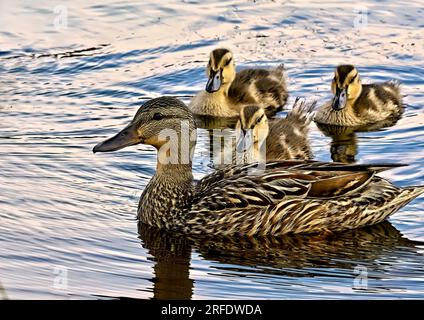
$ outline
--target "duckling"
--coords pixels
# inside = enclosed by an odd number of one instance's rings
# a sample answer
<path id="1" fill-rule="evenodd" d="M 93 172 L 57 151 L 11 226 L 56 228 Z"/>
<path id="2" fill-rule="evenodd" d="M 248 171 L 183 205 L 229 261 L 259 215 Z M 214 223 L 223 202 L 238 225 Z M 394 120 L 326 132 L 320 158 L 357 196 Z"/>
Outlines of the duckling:
<path id="1" fill-rule="evenodd" d="M 324 124 L 344 126 L 358 126 L 372 124 L 391 118 L 399 119 L 403 112 L 403 108 L 399 85 L 393 81 L 377 84 L 362 84 L 358 71 L 353 65 L 341 65 L 336 68 L 334 78 L 332 81 L 331 88 L 334 95 L 332 101 L 325 104 L 318 110 L 314 120 L 318 123 Z"/>
<path id="2" fill-rule="evenodd" d="M 400 188 L 380 177 L 376 176 L 377 172 L 400 165 L 351 165 L 301 160 L 270 162 L 259 168 L 255 164 L 227 166 L 204 177 L 197 184 L 193 184 L 192 163 L 193 152 L 196 144 L 196 128 L 193 115 L 184 103 L 173 97 L 160 97 L 146 102 L 137 112 L 130 124 L 114 136 L 98 144 L 93 148 L 93 152 L 104 152 L 113 151 L 141 143 L 156 147 L 158 154 L 156 172 L 142 193 L 139 203 L 137 217 L 141 222 L 157 228 L 179 233 L 221 236 L 280 236 L 285 234 L 336 231 L 346 230 L 379 223 L 424 192 L 424 186 Z"/>
<path id="3" fill-rule="evenodd" d="M 258 161 L 267 161 L 289 159 L 310 159 L 313 157 L 308 140 L 308 127 L 311 121 L 310 113 L 315 106 L 315 102 L 308 105 L 303 102 L 299 105 L 298 98 L 295 102 L 291 112 L 284 118 L 268 120 L 264 109 L 255 105 L 246 107 L 241 110 L 239 119 L 236 125 L 236 134 L 238 138 L 236 150 L 236 163 L 246 163 Z"/>
<path id="4" fill-rule="evenodd" d="M 242 107 L 253 104 L 258 105 L 265 109 L 270 116 L 283 108 L 287 100 L 288 96 L 285 82 L 284 69 L 283 64 L 272 70 L 258 69 L 247 69 L 236 73 L 233 53 L 227 49 L 222 48 L 213 50 L 210 54 L 210 58 L 206 68 L 208 79 L 205 90 L 199 93 L 194 97 L 189 105 L 190 110 L 197 115 L 206 115 L 218 117 L 237 117 Z"/>

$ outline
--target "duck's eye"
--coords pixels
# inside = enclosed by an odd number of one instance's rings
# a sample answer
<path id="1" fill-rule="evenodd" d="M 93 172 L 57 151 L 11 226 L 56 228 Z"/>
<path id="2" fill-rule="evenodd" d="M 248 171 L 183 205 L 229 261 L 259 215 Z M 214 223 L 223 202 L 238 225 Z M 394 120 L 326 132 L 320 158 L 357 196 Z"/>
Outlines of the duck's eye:
<path id="1" fill-rule="evenodd" d="M 262 120 L 264 118 L 264 114 L 262 115 L 257 119 L 256 124 L 259 124 Z"/>
<path id="2" fill-rule="evenodd" d="M 155 113 L 153 116 L 153 120 L 160 120 L 164 118 L 164 117 L 165 116 L 160 113 Z"/>
<path id="3" fill-rule="evenodd" d="M 230 59 L 228 59 L 224 66 L 227 66 L 231 63 L 232 59 L 231 57 Z"/>
<path id="4" fill-rule="evenodd" d="M 349 83 L 350 84 L 352 84 L 356 78 L 357 77 L 357 73 L 354 77 L 352 77 Z"/>

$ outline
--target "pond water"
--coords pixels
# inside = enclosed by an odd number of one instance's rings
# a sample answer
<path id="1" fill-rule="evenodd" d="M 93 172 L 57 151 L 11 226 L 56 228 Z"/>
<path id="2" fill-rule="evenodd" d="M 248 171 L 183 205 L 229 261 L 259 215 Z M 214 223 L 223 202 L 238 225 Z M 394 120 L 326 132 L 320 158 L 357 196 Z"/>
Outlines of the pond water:
<path id="1" fill-rule="evenodd" d="M 288 73 L 289 107 L 297 96 L 322 103 L 331 97 L 330 84 L 335 64 L 347 63 L 357 64 L 364 83 L 394 79 L 401 81 L 407 111 L 395 126 L 371 132 L 357 133 L 347 144 L 337 147 L 353 154 L 358 162 L 400 162 L 410 164 L 382 174 L 401 186 L 424 184 L 424 48 L 423 31 L 424 11 L 421 1 L 373 1 L 367 2 L 313 1 L 203 1 L 197 0 L 140 2 L 107 0 L 101 2 L 23 1 L 1 0 L 0 5 L 0 182 L 0 298 L 89 299 L 124 297 L 143 298 L 231 299 L 380 298 L 424 298 L 424 197 L 418 198 L 381 225 L 328 237 L 304 236 L 247 242 L 236 240 L 224 243 L 211 240 L 194 241 L 136 226 L 137 199 L 155 170 L 155 153 L 152 148 L 140 145 L 115 153 L 92 155 L 92 147 L 124 126 L 143 102 L 152 97 L 175 95 L 187 103 L 206 83 L 204 68 L 210 51 L 220 45 L 233 49 L 238 68 L 285 64 Z M 209 156 L 208 131 L 200 128 L 194 164 L 195 178 L 200 178 L 212 170 Z M 316 159 L 331 161 L 332 140 L 311 124 L 311 142 Z"/>

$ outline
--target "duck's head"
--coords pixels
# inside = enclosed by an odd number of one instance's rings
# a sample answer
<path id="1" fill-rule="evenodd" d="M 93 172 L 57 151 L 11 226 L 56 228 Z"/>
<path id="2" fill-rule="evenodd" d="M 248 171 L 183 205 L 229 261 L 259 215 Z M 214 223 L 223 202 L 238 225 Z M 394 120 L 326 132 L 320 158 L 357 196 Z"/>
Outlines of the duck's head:
<path id="1" fill-rule="evenodd" d="M 261 107 L 252 105 L 244 107 L 240 112 L 240 116 L 236 126 L 237 143 L 236 147 L 238 152 L 243 152 L 248 150 L 254 143 L 258 143 L 262 144 L 268 136 L 269 130 L 268 119 L 266 115 L 265 110 Z"/>
<path id="2" fill-rule="evenodd" d="M 230 50 L 223 48 L 213 50 L 210 54 L 210 58 L 206 69 L 208 80 L 205 90 L 210 93 L 218 91 L 221 87 L 230 84 L 234 79 L 236 74 L 234 61 L 232 52 Z"/>
<path id="3" fill-rule="evenodd" d="M 360 78 L 357 69 L 352 65 L 339 65 L 335 71 L 335 75 L 332 81 L 331 88 L 334 95 L 332 102 L 332 108 L 337 111 L 344 109 L 348 104 L 350 102 L 354 102 L 360 95 L 362 90 L 362 86 Z"/>
<path id="4" fill-rule="evenodd" d="M 98 144 L 93 148 L 93 152 L 109 152 L 119 150 L 128 146 L 139 144 L 146 144 L 155 147 L 158 151 L 159 161 L 177 161 L 174 163 L 181 163 L 181 161 L 191 161 L 196 141 L 196 128 L 194 119 L 192 114 L 184 103 L 177 99 L 172 97 L 160 97 L 148 101 L 142 106 L 138 110 L 130 124 L 114 136 Z"/>

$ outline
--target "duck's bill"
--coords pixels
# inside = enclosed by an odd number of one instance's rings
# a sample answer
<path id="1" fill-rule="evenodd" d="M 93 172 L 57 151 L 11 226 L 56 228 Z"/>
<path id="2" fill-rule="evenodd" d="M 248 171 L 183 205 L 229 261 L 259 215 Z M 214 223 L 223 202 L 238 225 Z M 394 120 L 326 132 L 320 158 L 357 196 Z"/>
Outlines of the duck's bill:
<path id="1" fill-rule="evenodd" d="M 119 150 L 129 146 L 137 144 L 141 142 L 139 137 L 137 133 L 136 127 L 133 125 L 129 125 L 124 129 L 120 132 L 114 136 L 96 145 L 93 149 L 93 153 L 100 152 L 110 152 Z"/>
<path id="2" fill-rule="evenodd" d="M 337 111 L 344 109 L 346 107 L 347 99 L 347 94 L 346 89 L 337 89 L 336 93 L 332 101 L 332 108 Z"/>
<path id="3" fill-rule="evenodd" d="M 221 82 L 221 72 L 217 71 L 219 72 L 212 72 L 209 79 L 208 80 L 205 90 L 210 93 L 212 93 L 218 91 L 220 88 L 222 83 Z"/>
<path id="4" fill-rule="evenodd" d="M 252 138 L 252 130 L 246 130 L 244 134 L 240 134 L 240 135 L 238 138 L 236 145 L 236 150 L 238 153 L 242 153 L 248 151 L 250 148 L 252 144 L 253 139 Z"/>

